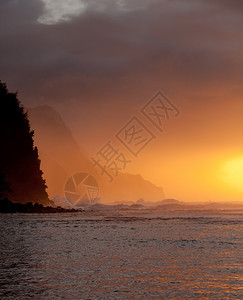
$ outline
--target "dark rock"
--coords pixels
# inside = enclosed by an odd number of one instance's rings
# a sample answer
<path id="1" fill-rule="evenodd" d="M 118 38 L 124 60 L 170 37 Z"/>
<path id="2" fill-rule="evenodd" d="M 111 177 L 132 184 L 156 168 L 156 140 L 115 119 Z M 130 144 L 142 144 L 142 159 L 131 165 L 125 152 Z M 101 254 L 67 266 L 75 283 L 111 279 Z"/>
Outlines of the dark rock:
<path id="1" fill-rule="evenodd" d="M 65 209 L 61 207 L 51 207 L 49 206 L 45 207 L 42 205 L 37 203 L 33 204 L 34 203 L 29 202 L 25 204 L 18 203 L 14 203 L 5 198 L 4 200 L 0 201 L 0 213 L 59 213 L 72 212 L 83 211 L 81 210 L 69 209 Z"/>

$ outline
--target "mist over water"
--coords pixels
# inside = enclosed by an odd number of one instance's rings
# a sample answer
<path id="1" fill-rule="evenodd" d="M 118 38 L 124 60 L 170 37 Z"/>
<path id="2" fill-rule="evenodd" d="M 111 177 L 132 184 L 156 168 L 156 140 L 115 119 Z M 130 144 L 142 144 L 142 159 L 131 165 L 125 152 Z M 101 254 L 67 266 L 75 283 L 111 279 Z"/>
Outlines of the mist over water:
<path id="1" fill-rule="evenodd" d="M 220 299 L 243 299 L 243 137 L 243 88 L 242 79 L 243 61 L 242 56 L 243 0 L 170 0 L 0 0 L 0 243 L 0 300 L 55 299 Z"/>
<path id="2" fill-rule="evenodd" d="M 242 299 L 243 294 L 242 285 L 242 235 L 243 215 L 239 213 L 210 214 L 199 212 L 163 213 L 163 215 L 121 214 L 114 212 L 107 214 L 100 212 L 92 213 L 57 214 L 8 214 L 0 216 L 0 224 L 2 229 L 0 235 L 0 299 L 73 299 L 176 299 L 180 298 L 187 299 Z"/>

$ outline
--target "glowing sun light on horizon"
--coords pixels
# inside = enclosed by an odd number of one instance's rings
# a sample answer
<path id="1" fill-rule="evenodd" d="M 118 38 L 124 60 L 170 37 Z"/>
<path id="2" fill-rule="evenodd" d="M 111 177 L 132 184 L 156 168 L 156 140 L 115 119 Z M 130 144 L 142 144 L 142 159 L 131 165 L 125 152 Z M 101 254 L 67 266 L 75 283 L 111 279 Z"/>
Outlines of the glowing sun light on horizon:
<path id="1" fill-rule="evenodd" d="M 221 179 L 228 184 L 234 188 L 241 192 L 243 192 L 243 157 L 241 157 L 229 161 L 224 164 L 222 168 L 222 174 Z"/>

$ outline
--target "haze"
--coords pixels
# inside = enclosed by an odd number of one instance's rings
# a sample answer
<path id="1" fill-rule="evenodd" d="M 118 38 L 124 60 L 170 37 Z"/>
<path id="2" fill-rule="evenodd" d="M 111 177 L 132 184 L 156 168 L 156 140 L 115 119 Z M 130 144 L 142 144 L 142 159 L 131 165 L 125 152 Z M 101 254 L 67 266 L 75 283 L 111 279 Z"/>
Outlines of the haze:
<path id="1" fill-rule="evenodd" d="M 184 201 L 213 201 L 236 202 L 243 201 L 243 141 L 242 137 L 243 121 L 243 92 L 242 75 L 243 59 L 242 54 L 243 2 L 239 0 L 200 0 L 103 1 L 55 0 L 0 0 L 0 26 L 5 29 L 0 32 L 0 79 L 8 83 L 10 90 L 18 90 L 20 100 L 30 109 L 43 105 L 51 106 L 59 113 L 81 148 L 89 157 L 94 156 L 103 145 L 111 139 L 125 153 L 125 147 L 120 145 L 115 137 L 117 133 L 133 116 L 140 117 L 155 137 L 136 157 L 130 153 L 126 153 L 131 162 L 126 167 L 125 172 L 142 175 L 145 179 L 163 188 L 166 198 L 174 198 Z M 162 132 L 145 119 L 140 110 L 159 91 L 163 91 L 181 114 L 172 117 L 164 122 Z M 56 146 L 54 142 L 52 146 L 54 153 Z"/>

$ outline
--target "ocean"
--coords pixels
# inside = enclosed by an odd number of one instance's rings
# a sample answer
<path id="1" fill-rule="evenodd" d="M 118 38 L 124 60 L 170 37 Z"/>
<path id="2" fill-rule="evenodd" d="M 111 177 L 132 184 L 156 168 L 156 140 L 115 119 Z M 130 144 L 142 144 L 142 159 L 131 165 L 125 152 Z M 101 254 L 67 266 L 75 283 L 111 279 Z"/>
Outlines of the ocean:
<path id="1" fill-rule="evenodd" d="M 0 238 L 0 299 L 160 299 L 243 299 L 243 215 L 235 213 L 211 214 L 196 212 L 162 214 L 163 215 L 136 213 L 132 214 L 116 213 L 91 212 L 87 213 L 38 214 L 0 214 L 1 233 Z"/>

